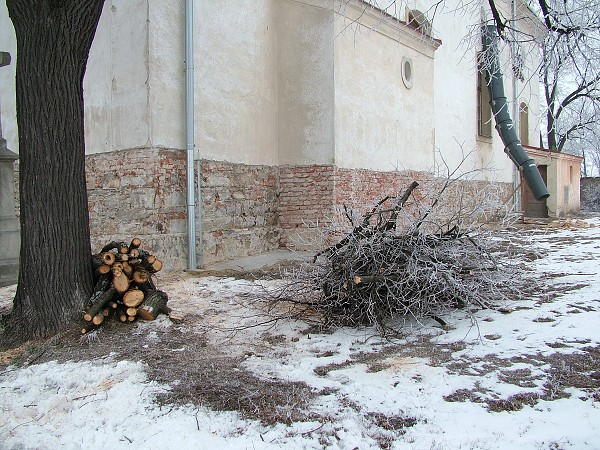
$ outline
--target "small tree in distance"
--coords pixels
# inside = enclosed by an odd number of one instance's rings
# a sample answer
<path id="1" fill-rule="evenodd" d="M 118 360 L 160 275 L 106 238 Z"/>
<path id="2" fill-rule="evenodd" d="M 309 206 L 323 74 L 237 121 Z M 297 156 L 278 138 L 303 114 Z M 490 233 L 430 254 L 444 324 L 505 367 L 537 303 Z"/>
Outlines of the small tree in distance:
<path id="1" fill-rule="evenodd" d="M 21 250 L 19 279 L 12 312 L 4 320 L 4 338 L 14 342 L 50 335 L 63 327 L 80 311 L 92 288 L 90 237 L 85 168 L 83 81 L 89 52 L 105 0 L 5 0 L 15 29 L 17 42 L 16 71 L 16 104 L 19 133 Z"/>

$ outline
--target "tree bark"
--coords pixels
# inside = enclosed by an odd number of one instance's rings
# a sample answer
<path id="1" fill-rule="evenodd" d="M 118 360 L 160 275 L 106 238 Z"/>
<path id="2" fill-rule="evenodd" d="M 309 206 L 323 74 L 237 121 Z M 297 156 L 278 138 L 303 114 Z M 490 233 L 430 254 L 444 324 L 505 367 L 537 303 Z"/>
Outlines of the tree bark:
<path id="1" fill-rule="evenodd" d="M 104 0 L 6 0 L 8 11 L 15 28 L 17 45 L 16 80 L 16 105 L 19 134 L 21 251 L 19 280 L 13 309 L 6 321 L 6 336 L 15 341 L 47 336 L 66 326 L 70 320 L 77 318 L 92 289 L 92 278 L 88 206 L 85 173 L 84 113 L 83 104 L 83 79 L 90 49 L 103 6 Z M 40 249 L 52 255 L 56 263 L 51 264 L 39 257 Z"/>

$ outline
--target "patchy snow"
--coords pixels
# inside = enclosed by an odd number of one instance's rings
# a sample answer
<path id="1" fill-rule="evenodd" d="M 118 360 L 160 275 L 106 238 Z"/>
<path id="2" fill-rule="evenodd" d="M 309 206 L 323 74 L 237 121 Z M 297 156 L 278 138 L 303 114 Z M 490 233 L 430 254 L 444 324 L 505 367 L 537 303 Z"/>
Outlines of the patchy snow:
<path id="1" fill-rule="evenodd" d="M 306 421 L 268 426 L 233 412 L 214 411 L 202 406 L 158 405 L 156 395 L 171 388 L 148 380 L 144 363 L 119 360 L 113 355 L 89 361 L 60 363 L 53 361 L 21 367 L 9 366 L 0 376 L 0 449 L 101 449 L 237 449 L 318 448 L 477 449 L 600 449 L 600 390 L 575 379 L 575 366 L 587 377 L 600 375 L 600 367 L 587 366 L 588 355 L 600 352 L 600 227 L 589 228 L 524 230 L 521 238 L 529 241 L 543 257 L 531 263 L 540 277 L 561 274 L 553 282 L 559 294 L 545 301 L 543 295 L 514 302 L 511 314 L 482 310 L 470 317 L 462 310 L 445 319 L 451 324 L 449 332 L 431 324 L 415 328 L 404 341 L 386 342 L 374 335 L 372 330 L 341 329 L 331 334 L 300 333 L 307 325 L 290 321 L 267 328 L 248 328 L 232 336 L 215 328 L 250 321 L 244 302 L 250 292 L 270 284 L 222 277 L 194 277 L 187 274 L 163 275 L 159 283 L 171 296 L 170 302 L 178 311 L 199 316 L 198 327 L 184 326 L 185 333 L 207 332 L 210 340 L 232 354 L 247 351 L 244 368 L 266 380 L 301 381 L 320 392 L 310 404 Z M 140 324 L 131 332 L 144 333 L 149 344 L 160 339 L 159 328 L 176 326 L 165 319 Z M 0 293 L 6 299 L 13 291 L 5 287 Z M 267 331 L 273 340 L 260 339 Z"/>

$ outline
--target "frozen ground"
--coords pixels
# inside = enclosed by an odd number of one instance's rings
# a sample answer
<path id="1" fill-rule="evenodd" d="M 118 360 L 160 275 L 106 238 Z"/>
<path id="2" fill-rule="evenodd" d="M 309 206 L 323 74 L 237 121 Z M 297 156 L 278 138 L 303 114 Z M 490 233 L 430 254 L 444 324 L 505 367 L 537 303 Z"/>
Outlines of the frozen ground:
<path id="1" fill-rule="evenodd" d="M 276 282 L 172 272 L 159 278 L 158 286 L 169 293 L 171 306 L 187 315 L 183 324 L 172 324 L 164 315 L 158 321 L 108 325 L 90 337 L 81 340 L 76 329 L 43 343 L 34 343 L 0 355 L 0 449 L 247 449 L 312 448 L 357 449 L 380 448 L 421 449 L 600 449 L 600 228 L 537 228 L 521 229 L 520 240 L 532 244 L 536 259 L 530 263 L 539 275 L 551 283 L 547 291 L 507 306 L 502 312 L 478 311 L 471 319 L 463 310 L 445 318 L 452 326 L 445 332 L 435 322 L 410 326 L 406 338 L 390 342 L 377 338 L 371 329 L 342 329 L 324 335 L 302 323 L 290 321 L 229 332 L 230 328 L 260 320 L 260 311 L 248 305 L 253 292 Z M 0 300 L 9 303 L 14 287 L 0 289 Z"/>

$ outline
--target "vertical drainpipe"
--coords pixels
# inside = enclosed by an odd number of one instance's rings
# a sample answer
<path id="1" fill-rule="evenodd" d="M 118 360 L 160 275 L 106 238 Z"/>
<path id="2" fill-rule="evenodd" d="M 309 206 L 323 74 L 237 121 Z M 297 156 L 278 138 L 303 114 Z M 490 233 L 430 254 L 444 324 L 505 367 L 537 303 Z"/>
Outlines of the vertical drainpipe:
<path id="1" fill-rule="evenodd" d="M 517 93 L 517 75 L 515 70 L 513 70 L 512 84 L 513 98 L 513 123 L 518 136 L 520 115 L 519 114 L 519 105 Z M 513 65 L 517 64 L 516 58 L 518 49 L 517 44 L 517 32 L 516 28 L 517 12 L 517 0 L 512 0 L 511 5 L 512 25 L 513 29 L 512 34 L 513 34 L 512 51 Z M 520 175 L 518 167 L 514 167 L 513 172 L 513 180 L 514 190 L 513 199 L 515 210 L 515 212 L 520 211 L 520 194 L 519 190 L 520 182 Z"/>
<path id="2" fill-rule="evenodd" d="M 193 42 L 193 0 L 186 0 L 185 19 L 185 107 L 186 133 L 187 165 L 187 188 L 188 256 L 188 270 L 197 270 L 196 249 L 196 222 L 194 177 L 194 65 Z"/>

